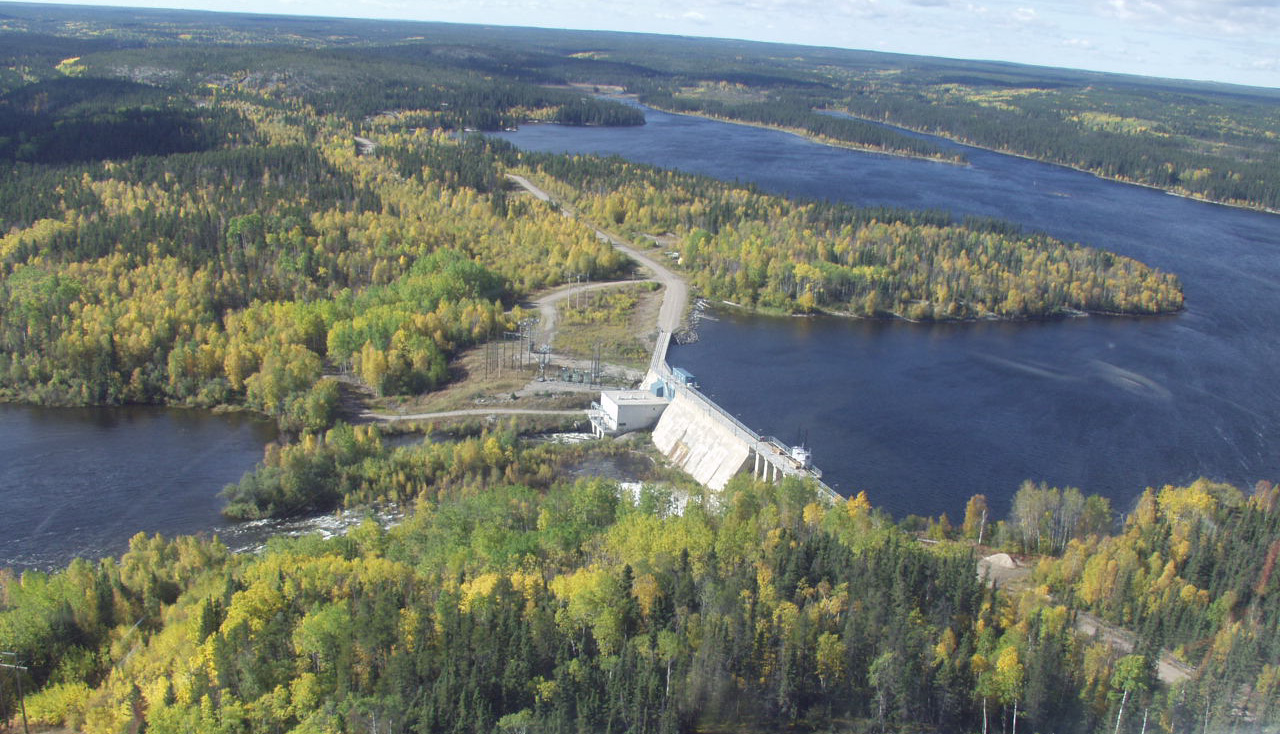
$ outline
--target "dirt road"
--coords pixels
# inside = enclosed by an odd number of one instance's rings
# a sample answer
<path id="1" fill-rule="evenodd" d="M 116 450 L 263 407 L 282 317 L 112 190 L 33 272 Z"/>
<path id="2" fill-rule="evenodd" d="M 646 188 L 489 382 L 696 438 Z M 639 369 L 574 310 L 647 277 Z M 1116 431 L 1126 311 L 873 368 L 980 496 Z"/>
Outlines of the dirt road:
<path id="1" fill-rule="evenodd" d="M 998 553 L 981 559 L 978 563 L 978 575 L 1006 591 L 1024 589 L 1033 569 L 1029 564 L 1015 562 L 1008 554 Z M 1083 611 L 1076 611 L 1076 630 L 1086 637 L 1103 640 L 1113 648 L 1127 654 L 1135 649 L 1136 636 L 1131 632 L 1109 623 L 1094 615 Z M 1171 685 L 1186 679 L 1194 673 L 1194 669 L 1173 657 L 1168 651 L 1163 651 L 1156 667 L 1157 676 L 1163 683 Z"/>
<path id="2" fill-rule="evenodd" d="M 679 328 L 689 301 L 689 288 L 681 277 L 628 241 L 579 217 L 577 211 L 570 205 L 557 199 L 522 176 L 507 173 L 508 178 L 519 185 L 540 200 L 555 204 L 570 216 L 578 219 L 591 228 L 614 247 L 653 273 L 653 279 L 664 285 L 664 296 L 658 319 L 658 329 L 672 334 Z"/>
<path id="3" fill-rule="evenodd" d="M 591 283 L 572 286 L 564 286 L 533 301 L 540 313 L 538 334 L 534 339 L 536 344 L 550 344 L 555 334 L 557 323 L 556 304 L 581 293 L 634 283 L 655 281 L 664 286 L 663 297 L 658 316 L 658 328 L 671 334 L 679 328 L 689 301 L 689 289 L 684 280 L 657 260 L 620 236 L 596 226 L 585 220 L 581 220 L 603 239 L 651 272 L 653 278 Z M 412 413 L 384 413 L 367 410 L 361 412 L 360 417 L 366 420 L 379 422 L 420 421 L 471 416 L 508 415 L 580 416 L 586 413 L 582 410 L 503 408 L 495 407 Z M 556 205 L 569 216 L 579 218 L 575 209 L 570 205 L 560 201 L 522 176 L 508 173 L 508 178 L 542 201 Z M 531 388 L 546 390 L 547 382 L 531 383 Z"/>
<path id="4" fill-rule="evenodd" d="M 1095 637 L 1104 640 L 1114 648 L 1126 653 L 1132 653 L 1135 647 L 1135 637 L 1133 633 L 1106 622 L 1094 615 L 1084 612 L 1077 612 L 1077 630 L 1088 637 Z M 1176 659 L 1167 651 L 1162 651 L 1156 667 L 1157 676 L 1164 684 L 1171 685 L 1189 678 L 1195 669 Z"/>
<path id="5" fill-rule="evenodd" d="M 582 410 L 569 410 L 502 408 L 476 408 L 467 409 L 409 414 L 390 414 L 367 411 L 361 412 L 361 417 L 369 420 L 383 422 L 391 422 L 415 420 L 430 420 L 448 418 L 472 416 L 505 415 L 533 415 L 572 416 L 583 417 L 587 411 Z"/>
<path id="6" fill-rule="evenodd" d="M 607 281 L 562 287 L 533 301 L 533 305 L 537 307 L 539 311 L 538 333 L 535 338 L 535 343 L 540 345 L 553 343 L 558 319 L 557 305 L 562 302 L 584 292 L 600 290 L 636 283 L 654 282 L 653 278 L 639 280 Z"/>

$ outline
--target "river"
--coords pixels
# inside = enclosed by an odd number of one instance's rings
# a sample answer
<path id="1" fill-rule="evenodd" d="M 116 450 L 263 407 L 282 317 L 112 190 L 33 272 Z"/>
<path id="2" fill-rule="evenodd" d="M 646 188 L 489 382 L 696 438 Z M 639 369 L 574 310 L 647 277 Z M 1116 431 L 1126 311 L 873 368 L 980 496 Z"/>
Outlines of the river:
<path id="1" fill-rule="evenodd" d="M 1181 276 L 1188 308 L 1177 316 L 1151 318 L 1097 317 L 1014 323 L 984 322 L 934 325 L 827 318 L 770 318 L 717 307 L 700 326 L 701 342 L 671 350 L 670 363 L 691 369 L 708 394 L 749 426 L 789 442 L 805 438 L 830 485 L 845 494 L 864 489 L 873 503 L 895 513 L 959 517 L 970 494 L 985 493 L 998 517 L 1004 515 L 1021 481 L 1028 479 L 1105 495 L 1123 512 L 1146 486 L 1185 483 L 1204 475 L 1246 488 L 1261 479 L 1280 479 L 1280 380 L 1280 311 L 1272 302 L 1280 293 L 1280 217 L 1183 199 L 1142 187 L 1114 183 L 1077 171 L 961 146 L 972 165 L 958 166 L 826 147 L 786 133 L 646 110 L 647 125 L 636 128 L 571 128 L 536 124 L 500 136 L 527 150 L 606 154 L 725 179 L 754 182 L 766 191 L 848 203 L 948 210 L 956 216 L 997 216 L 1058 237 L 1116 251 Z"/>
<path id="2" fill-rule="evenodd" d="M 224 414 L 153 407 L 99 408 L 46 408 L 0 404 L 0 561 L 0 566 L 17 569 L 61 567 L 77 556 L 93 559 L 124 552 L 129 538 L 141 531 L 173 535 L 220 532 L 246 544 L 260 542 L 258 526 L 230 525 L 221 520 L 219 489 L 237 480 L 262 458 L 264 445 L 276 437 L 274 423 L 242 414 Z"/>

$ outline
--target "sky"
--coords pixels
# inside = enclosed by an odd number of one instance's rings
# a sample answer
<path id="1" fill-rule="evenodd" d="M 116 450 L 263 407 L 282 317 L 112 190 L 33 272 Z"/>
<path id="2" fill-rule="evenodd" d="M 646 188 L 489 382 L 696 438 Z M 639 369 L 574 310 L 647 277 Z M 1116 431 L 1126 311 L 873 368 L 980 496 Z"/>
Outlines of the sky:
<path id="1" fill-rule="evenodd" d="M 641 32 L 781 42 L 959 58 L 997 60 L 1071 68 L 1280 88 L 1280 0 L 195 0 L 98 0 L 95 4 L 267 13 L 414 20 Z"/>

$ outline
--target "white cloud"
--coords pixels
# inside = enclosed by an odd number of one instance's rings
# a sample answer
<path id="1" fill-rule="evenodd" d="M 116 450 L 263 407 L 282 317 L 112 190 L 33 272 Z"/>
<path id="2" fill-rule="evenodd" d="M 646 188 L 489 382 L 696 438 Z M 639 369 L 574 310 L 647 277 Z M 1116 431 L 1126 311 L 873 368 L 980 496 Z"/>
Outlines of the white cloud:
<path id="1" fill-rule="evenodd" d="M 1127 22 L 1150 23 L 1167 23 L 1188 30 L 1196 30 L 1234 35 L 1252 35 L 1273 37 L 1280 24 L 1280 3 L 1275 0 L 1106 0 L 1099 8 L 1101 15 Z"/>
<path id="2" fill-rule="evenodd" d="M 750 13 L 761 13 L 786 18 L 819 18 L 830 14 L 845 15 L 861 15 L 871 12 L 880 12 L 880 0 L 722 0 L 718 4 L 727 10 Z M 924 0 L 928 3 L 934 0 Z M 940 0 L 945 4 L 947 0 Z"/>
<path id="3" fill-rule="evenodd" d="M 1263 58 L 1251 59 L 1245 64 L 1245 68 L 1252 71 L 1275 73 L 1280 73 L 1280 56 L 1274 56 L 1269 58 Z"/>
<path id="4" fill-rule="evenodd" d="M 1280 88 L 1280 0 L 467 0 L 312 0 L 310 5 L 296 0 L 187 0 L 179 4 L 226 10 L 392 18 L 663 33 L 690 33 L 720 37 L 881 50 L 962 58 L 989 58 L 1016 62 L 1223 81 Z M 131 5 L 173 5 L 175 0 L 102 0 Z"/>

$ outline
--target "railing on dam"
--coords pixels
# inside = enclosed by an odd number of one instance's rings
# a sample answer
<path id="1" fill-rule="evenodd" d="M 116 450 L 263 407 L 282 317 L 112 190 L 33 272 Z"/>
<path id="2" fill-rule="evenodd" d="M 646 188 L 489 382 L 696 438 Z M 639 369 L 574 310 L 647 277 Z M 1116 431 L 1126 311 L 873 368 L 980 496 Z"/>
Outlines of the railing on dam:
<path id="1" fill-rule="evenodd" d="M 726 411 L 713 401 L 695 388 L 688 386 L 677 386 L 676 390 L 683 390 L 700 403 L 704 410 L 714 414 L 723 422 L 727 422 L 732 430 L 741 438 L 750 443 L 763 443 L 762 437 Z"/>
<path id="2" fill-rule="evenodd" d="M 821 480 L 821 471 L 814 467 L 802 465 L 795 460 L 792 448 L 773 437 L 760 436 L 693 386 L 684 383 L 675 373 L 667 362 L 666 358 L 672 334 L 664 331 L 659 334 L 650 366 L 650 374 L 646 379 L 646 385 L 651 385 L 660 379 L 668 396 L 674 398 L 676 393 L 682 393 L 693 400 L 700 408 L 749 446 L 758 464 L 762 460 L 773 466 L 776 474 L 812 479 L 829 498 L 838 501 L 843 499 L 837 492 Z"/>
<path id="3" fill-rule="evenodd" d="M 649 369 L 650 373 L 665 380 L 670 380 L 673 376 L 666 360 L 672 336 L 670 332 L 664 331 L 660 331 L 657 338 Z"/>

